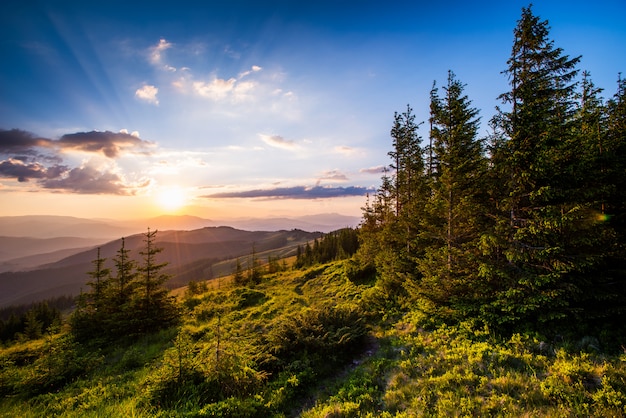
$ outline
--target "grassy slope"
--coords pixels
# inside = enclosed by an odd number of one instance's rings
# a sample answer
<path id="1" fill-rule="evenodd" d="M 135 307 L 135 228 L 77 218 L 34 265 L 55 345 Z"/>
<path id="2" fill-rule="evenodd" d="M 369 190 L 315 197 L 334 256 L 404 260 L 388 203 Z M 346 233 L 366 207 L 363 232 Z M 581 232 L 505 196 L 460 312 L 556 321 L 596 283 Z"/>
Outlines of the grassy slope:
<path id="1" fill-rule="evenodd" d="M 414 313 L 391 319 L 387 316 L 368 315 L 370 337 L 355 344 L 347 361 L 332 363 L 333 353 L 327 353 L 330 370 L 301 353 L 289 358 L 291 362 L 277 367 L 275 344 L 281 344 L 279 331 L 305 312 L 375 307 L 377 289 L 367 285 L 357 285 L 345 279 L 342 262 L 272 275 L 252 288 L 234 288 L 226 278 L 214 283 L 204 295 L 180 296 L 187 309 L 183 325 L 119 348 L 112 347 L 90 352 L 74 345 L 60 334 L 11 346 L 0 351 L 0 416 L 38 417 L 43 416 L 291 416 L 318 417 L 384 416 L 626 416 L 626 356 L 608 356 L 596 351 L 593 340 L 570 345 L 550 346 L 532 338 L 517 335 L 506 341 L 461 327 L 424 330 L 425 319 Z M 217 403 L 209 403 L 211 386 L 206 381 L 215 382 L 227 396 Z M 332 331 L 321 330 L 320 340 Z"/>

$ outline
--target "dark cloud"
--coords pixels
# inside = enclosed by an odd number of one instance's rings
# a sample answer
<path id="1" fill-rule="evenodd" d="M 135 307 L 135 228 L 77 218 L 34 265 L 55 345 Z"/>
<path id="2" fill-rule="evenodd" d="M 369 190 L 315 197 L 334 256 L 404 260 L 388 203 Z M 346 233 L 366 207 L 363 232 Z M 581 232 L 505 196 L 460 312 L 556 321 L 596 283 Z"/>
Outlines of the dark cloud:
<path id="1" fill-rule="evenodd" d="M 107 194 L 126 195 L 131 194 L 133 188 L 142 186 L 127 186 L 117 173 L 107 171 L 100 171 L 90 166 L 85 166 L 73 168 L 63 164 L 63 150 L 75 150 L 103 155 L 109 158 L 115 158 L 130 150 L 145 149 L 153 144 L 125 131 L 119 133 L 91 131 L 68 134 L 57 140 L 42 138 L 25 131 L 15 129 L 11 130 L 0 130 L 0 153 L 9 157 L 0 161 L 0 178 L 13 178 L 20 182 L 26 182 L 34 178 L 42 188 L 55 189 L 84 194 Z"/>
<path id="2" fill-rule="evenodd" d="M 95 130 L 90 132 L 81 132 L 62 136 L 56 143 L 63 149 L 70 149 L 103 154 L 109 158 L 115 158 L 126 148 L 144 148 L 152 144 L 150 142 L 141 140 L 137 136 L 122 132 L 118 133 L 108 131 L 100 132 Z"/>
<path id="3" fill-rule="evenodd" d="M 233 192 L 217 193 L 209 195 L 203 197 L 220 199 L 231 198 L 256 198 L 279 199 L 308 199 L 331 198 L 354 196 L 363 196 L 369 193 L 373 193 L 376 190 L 357 186 L 341 187 L 327 187 L 317 186 L 313 187 L 299 186 L 291 187 L 268 189 L 260 189 L 238 192 Z"/>
<path id="4" fill-rule="evenodd" d="M 30 179 L 54 179 L 59 177 L 69 169 L 67 166 L 57 165 L 47 167 L 37 162 L 27 163 L 21 159 L 9 159 L 0 162 L 0 177 L 11 178 L 16 178 L 20 182 L 26 182 Z"/>
<path id="5" fill-rule="evenodd" d="M 92 167 L 86 166 L 75 168 L 70 170 L 64 178 L 52 179 L 41 181 L 41 185 L 45 188 L 50 189 L 60 189 L 74 192 L 82 194 L 106 194 L 129 195 L 128 189 L 119 175 L 109 172 L 101 172 Z"/>
<path id="6" fill-rule="evenodd" d="M 36 137 L 34 134 L 24 131 L 16 129 L 10 130 L 0 130 L 0 153 L 7 154 L 21 154 L 30 155 L 38 153 L 34 148 L 49 148 L 53 142 L 49 139 Z"/>
<path id="7" fill-rule="evenodd" d="M 42 148 L 62 150 L 76 150 L 102 154 L 109 158 L 116 158 L 126 149 L 147 148 L 153 144 L 148 141 L 144 141 L 135 135 L 124 132 L 117 133 L 106 131 L 81 132 L 63 135 L 59 140 L 54 140 L 38 137 L 30 132 L 14 129 L 12 130 L 0 130 L 0 153 L 7 154 L 37 155 L 48 160 L 58 159 L 58 156 L 41 155 L 37 148 Z"/>

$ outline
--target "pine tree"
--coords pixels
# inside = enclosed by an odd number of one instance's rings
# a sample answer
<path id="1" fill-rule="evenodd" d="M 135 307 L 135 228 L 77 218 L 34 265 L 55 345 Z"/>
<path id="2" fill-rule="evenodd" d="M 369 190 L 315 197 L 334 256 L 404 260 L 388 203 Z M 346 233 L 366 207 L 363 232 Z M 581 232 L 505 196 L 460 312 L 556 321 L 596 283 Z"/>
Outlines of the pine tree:
<path id="1" fill-rule="evenodd" d="M 105 267 L 106 258 L 101 258 L 100 246 L 97 249 L 97 258 L 91 262 L 94 266 L 94 270 L 87 273 L 92 280 L 86 283 L 92 288 L 91 295 L 90 308 L 100 314 L 105 312 L 107 303 L 106 296 L 107 287 L 110 283 L 109 279 L 110 277 L 110 269 Z"/>
<path id="2" fill-rule="evenodd" d="M 603 248 L 606 255 L 604 270 L 595 275 L 599 278 L 592 286 L 593 291 L 590 296 L 596 296 L 590 301 L 595 302 L 591 308 L 586 305 L 586 311 L 601 320 L 595 326 L 612 326 L 614 330 L 623 330 L 623 325 L 626 320 L 626 267 L 626 122 L 626 80 L 619 77 L 618 82 L 618 89 L 612 98 L 606 103 L 604 124 L 605 134 L 602 138 L 602 148 L 600 168 L 600 180 L 603 186 L 598 189 L 602 190 L 600 212 L 596 212 L 597 224 L 609 229 L 613 234 Z M 624 339 L 624 330 L 619 338 Z"/>
<path id="3" fill-rule="evenodd" d="M 522 10 L 522 15 L 514 32 L 514 44 L 505 74 L 509 76 L 511 91 L 500 96 L 503 102 L 511 106 L 509 111 L 500 110 L 493 121 L 501 137 L 496 140 L 492 155 L 492 167 L 501 176 L 502 200 L 494 207 L 496 239 L 487 240 L 486 250 L 493 258 L 491 267 L 482 270 L 487 281 L 492 285 L 495 296 L 487 308 L 489 319 L 498 323 L 555 323 L 568 319 L 573 312 L 572 302 L 586 287 L 579 279 L 601 261 L 602 255 L 593 249 L 606 241 L 604 231 L 593 222 L 587 222 L 593 202 L 580 191 L 593 173 L 590 169 L 586 144 L 576 132 L 576 67 L 581 57 L 570 58 L 550 40 L 548 22 L 540 20 L 529 7 Z"/>
<path id="4" fill-rule="evenodd" d="M 136 288 L 135 303 L 138 307 L 134 317 L 139 320 L 137 326 L 138 332 L 146 332 L 165 327 L 175 321 L 177 315 L 174 300 L 168 295 L 169 291 L 163 286 L 170 277 L 162 271 L 167 266 L 168 262 L 157 263 L 156 257 L 164 249 L 155 245 L 157 230 L 152 231 L 148 230 L 144 235 L 144 247 L 139 253 L 143 258 L 143 263 L 138 269 L 139 277 Z"/>
<path id="5" fill-rule="evenodd" d="M 136 285 L 137 271 L 137 264 L 135 260 L 130 257 L 130 250 L 126 249 L 125 244 L 125 238 L 121 238 L 121 246 L 116 255 L 114 262 L 116 269 L 116 274 L 112 281 L 112 289 L 116 299 L 115 304 L 118 308 L 122 308 L 130 301 Z"/>
<path id="6" fill-rule="evenodd" d="M 431 192 L 422 221 L 421 229 L 428 238 L 424 255 L 417 263 L 422 277 L 416 288 L 418 295 L 428 298 L 435 309 L 443 316 L 469 315 L 461 310 L 476 309 L 475 304 L 476 295 L 482 292 L 476 279 L 479 253 L 478 245 L 484 224 L 485 198 L 482 188 L 486 169 L 486 160 L 483 154 L 482 141 L 477 139 L 478 111 L 472 107 L 468 97 L 463 93 L 464 85 L 456 79 L 450 70 L 445 88 L 445 97 L 440 97 L 437 87 L 431 91 L 431 118 L 432 166 L 430 188 Z"/>
<path id="7" fill-rule="evenodd" d="M 248 269 L 247 273 L 246 282 L 256 284 L 260 283 L 263 275 L 260 268 L 260 264 L 256 250 L 256 246 L 257 245 L 253 244 L 251 254 L 249 258 Z"/>
<path id="8" fill-rule="evenodd" d="M 235 272 L 233 278 L 234 283 L 237 285 L 244 285 L 246 282 L 243 272 L 243 268 L 239 258 L 238 257 L 236 261 Z"/>
<path id="9" fill-rule="evenodd" d="M 100 247 L 97 247 L 97 258 L 91 262 L 95 268 L 87 273 L 91 280 L 86 283 L 92 290 L 80 294 L 76 299 L 76 309 L 71 318 L 70 322 L 74 333 L 79 339 L 85 340 L 97 335 L 97 333 L 104 331 L 105 325 L 113 313 L 111 295 L 109 287 L 111 283 L 110 269 L 104 267 L 106 259 L 101 257 Z"/>
<path id="10" fill-rule="evenodd" d="M 617 91 L 606 105 L 606 125 L 607 132 L 603 150 L 604 176 L 604 182 L 608 185 L 605 213 L 609 218 L 611 224 L 618 234 L 618 241 L 626 245 L 626 174 L 626 127 L 626 79 L 622 79 L 620 74 Z"/>
<path id="11" fill-rule="evenodd" d="M 411 107 L 407 106 L 406 112 L 395 113 L 392 128 L 390 132 L 393 148 L 388 154 L 392 161 L 390 165 L 391 177 L 385 169 L 382 179 L 382 184 L 375 195 L 373 205 L 366 205 L 360 237 L 360 249 L 357 258 L 361 260 L 362 268 L 367 268 L 373 263 L 378 273 L 378 286 L 387 300 L 394 303 L 406 295 L 405 283 L 409 280 L 415 280 L 415 261 L 422 247 L 420 241 L 419 224 L 428 192 L 427 188 L 421 140 Z"/>
<path id="12" fill-rule="evenodd" d="M 88 273 L 92 280 L 88 282 L 91 291 L 82 292 L 77 299 L 77 307 L 70 320 L 72 332 L 79 341 L 88 341 L 107 342 L 131 335 L 137 335 L 155 331 L 173 324 L 178 320 L 178 310 L 174 299 L 164 287 L 164 283 L 170 277 L 162 272 L 167 263 L 157 263 L 156 256 L 163 250 L 155 245 L 157 231 L 148 231 L 144 236 L 145 247 L 138 253 L 144 258 L 140 267 L 131 256 L 124 237 L 114 260 L 116 274 L 112 275 L 109 269 L 104 267 L 106 259 L 101 258 L 99 249 L 94 263 L 94 269 Z"/>

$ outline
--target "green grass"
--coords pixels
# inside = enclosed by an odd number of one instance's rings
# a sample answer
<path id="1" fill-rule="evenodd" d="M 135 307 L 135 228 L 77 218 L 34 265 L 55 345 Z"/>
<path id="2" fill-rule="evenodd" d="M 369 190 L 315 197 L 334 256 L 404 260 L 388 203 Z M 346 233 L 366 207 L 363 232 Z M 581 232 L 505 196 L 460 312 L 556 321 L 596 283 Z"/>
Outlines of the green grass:
<path id="1" fill-rule="evenodd" d="M 0 417 L 120 417 L 198 417 L 202 416 L 255 417 L 309 417 L 516 416 L 566 417 L 573 416 L 626 417 L 626 355 L 604 355 L 591 340 L 548 345 L 530 336 L 518 335 L 503 339 L 469 326 L 431 326 L 420 314 L 380 315 L 376 288 L 371 284 L 356 284 L 346 279 L 343 261 L 301 270 L 267 275 L 260 284 L 250 287 L 235 287 L 226 278 L 203 294 L 180 296 L 185 312 L 181 326 L 114 346 L 95 348 L 73 343 L 65 331 L 33 341 L 19 343 L 0 349 Z"/>

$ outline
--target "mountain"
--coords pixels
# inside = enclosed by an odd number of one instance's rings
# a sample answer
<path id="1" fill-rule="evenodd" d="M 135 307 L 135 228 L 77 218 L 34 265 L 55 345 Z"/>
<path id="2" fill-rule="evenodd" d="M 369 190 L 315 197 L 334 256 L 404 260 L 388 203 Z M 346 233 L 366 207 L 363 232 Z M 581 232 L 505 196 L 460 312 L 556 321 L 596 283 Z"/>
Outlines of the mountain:
<path id="1" fill-rule="evenodd" d="M 15 271 L 20 271 L 35 270 L 41 266 L 53 263 L 61 260 L 77 253 L 94 248 L 101 241 L 97 240 L 92 244 L 87 246 L 79 247 L 64 248 L 59 250 L 48 252 L 33 254 L 20 257 L 14 258 L 0 262 L 0 272 Z M 8 237 L 0 237 L 1 240 Z"/>
<path id="2" fill-rule="evenodd" d="M 188 215 L 164 215 L 146 219 L 125 220 L 123 221 L 107 219 L 103 221 L 123 226 L 128 229 L 132 229 L 136 233 L 145 232 L 149 228 L 152 230 L 192 230 L 212 226 L 226 225 L 212 220 Z"/>
<path id="3" fill-rule="evenodd" d="M 258 230 L 299 229 L 312 232 L 316 231 L 326 233 L 347 227 L 355 227 L 360 223 L 361 217 L 340 215 L 340 214 L 331 213 L 329 214 L 308 215 L 286 218 L 243 218 L 226 221 L 229 225 L 240 229 L 251 230 Z"/>
<path id="4" fill-rule="evenodd" d="M 134 228 L 126 226 L 122 224 L 114 224 L 115 221 L 109 221 L 88 219 L 65 216 L 29 215 L 25 216 L 18 216 L 0 217 L 0 235 L 10 237 L 52 238 L 63 237 L 71 237 L 95 239 L 98 238 L 107 238 L 111 239 L 133 233 L 139 232 Z"/>
<path id="5" fill-rule="evenodd" d="M 0 263 L 16 258 L 25 257 L 68 249 L 89 247 L 100 244 L 107 241 L 107 239 L 71 237 L 40 238 L 20 237 L 0 236 Z"/>
<path id="6" fill-rule="evenodd" d="M 274 253 L 285 255 L 294 254 L 298 245 L 302 245 L 322 235 L 301 230 L 279 231 L 246 231 L 228 227 L 206 227 L 189 231 L 161 231 L 157 234 L 156 245 L 164 249 L 157 257 L 157 262 L 168 262 L 167 272 L 173 276 L 167 286 L 174 287 L 186 284 L 191 280 L 203 280 L 215 277 L 211 266 L 224 260 L 250 256 L 253 248 L 260 255 Z M 96 258 L 96 252 L 93 248 L 86 251 L 82 251 L 31 271 L 11 272 L 0 273 L 0 307 L 16 304 L 21 304 L 57 296 L 78 294 L 88 280 L 87 272 L 93 269 L 92 261 Z M 100 245 L 101 257 L 107 258 L 106 267 L 113 267 L 113 260 L 121 245 L 121 240 L 117 239 Z M 144 246 L 144 237 L 141 233 L 125 237 L 125 248 L 129 250 L 133 258 L 140 260 L 139 252 Z"/>
<path id="7" fill-rule="evenodd" d="M 145 232 L 148 228 L 161 230 L 192 230 L 207 227 L 227 226 L 248 231 L 272 231 L 298 229 L 310 232 L 322 232 L 326 233 L 346 227 L 355 227 L 359 224 L 360 218 L 355 216 L 347 216 L 334 213 L 288 217 L 250 218 L 241 218 L 217 220 L 208 219 L 187 215 L 167 215 L 144 219 L 125 220 L 103 219 L 88 219 L 65 216 L 32 215 L 20 216 L 0 217 L 0 236 L 12 237 L 50 238 L 65 237 L 70 237 L 96 239 L 113 239 Z M 29 254 L 18 254 L 23 257 Z M 0 243 L 0 249 L 5 248 Z"/>
<path id="8" fill-rule="evenodd" d="M 241 218 L 226 220 L 214 220 L 186 215 L 179 216 L 167 215 L 140 220 L 86 219 L 67 216 L 22 216 L 0 217 L 0 272 L 34 270 L 45 264 L 51 264 L 95 246 L 116 239 L 145 232 L 148 228 L 161 231 L 178 230 L 189 231 L 208 227 L 227 226 L 246 231 L 276 231 L 297 229 L 310 232 L 321 232 L 326 233 L 346 227 L 356 227 L 361 218 L 333 213 L 292 217 L 260 218 Z"/>

